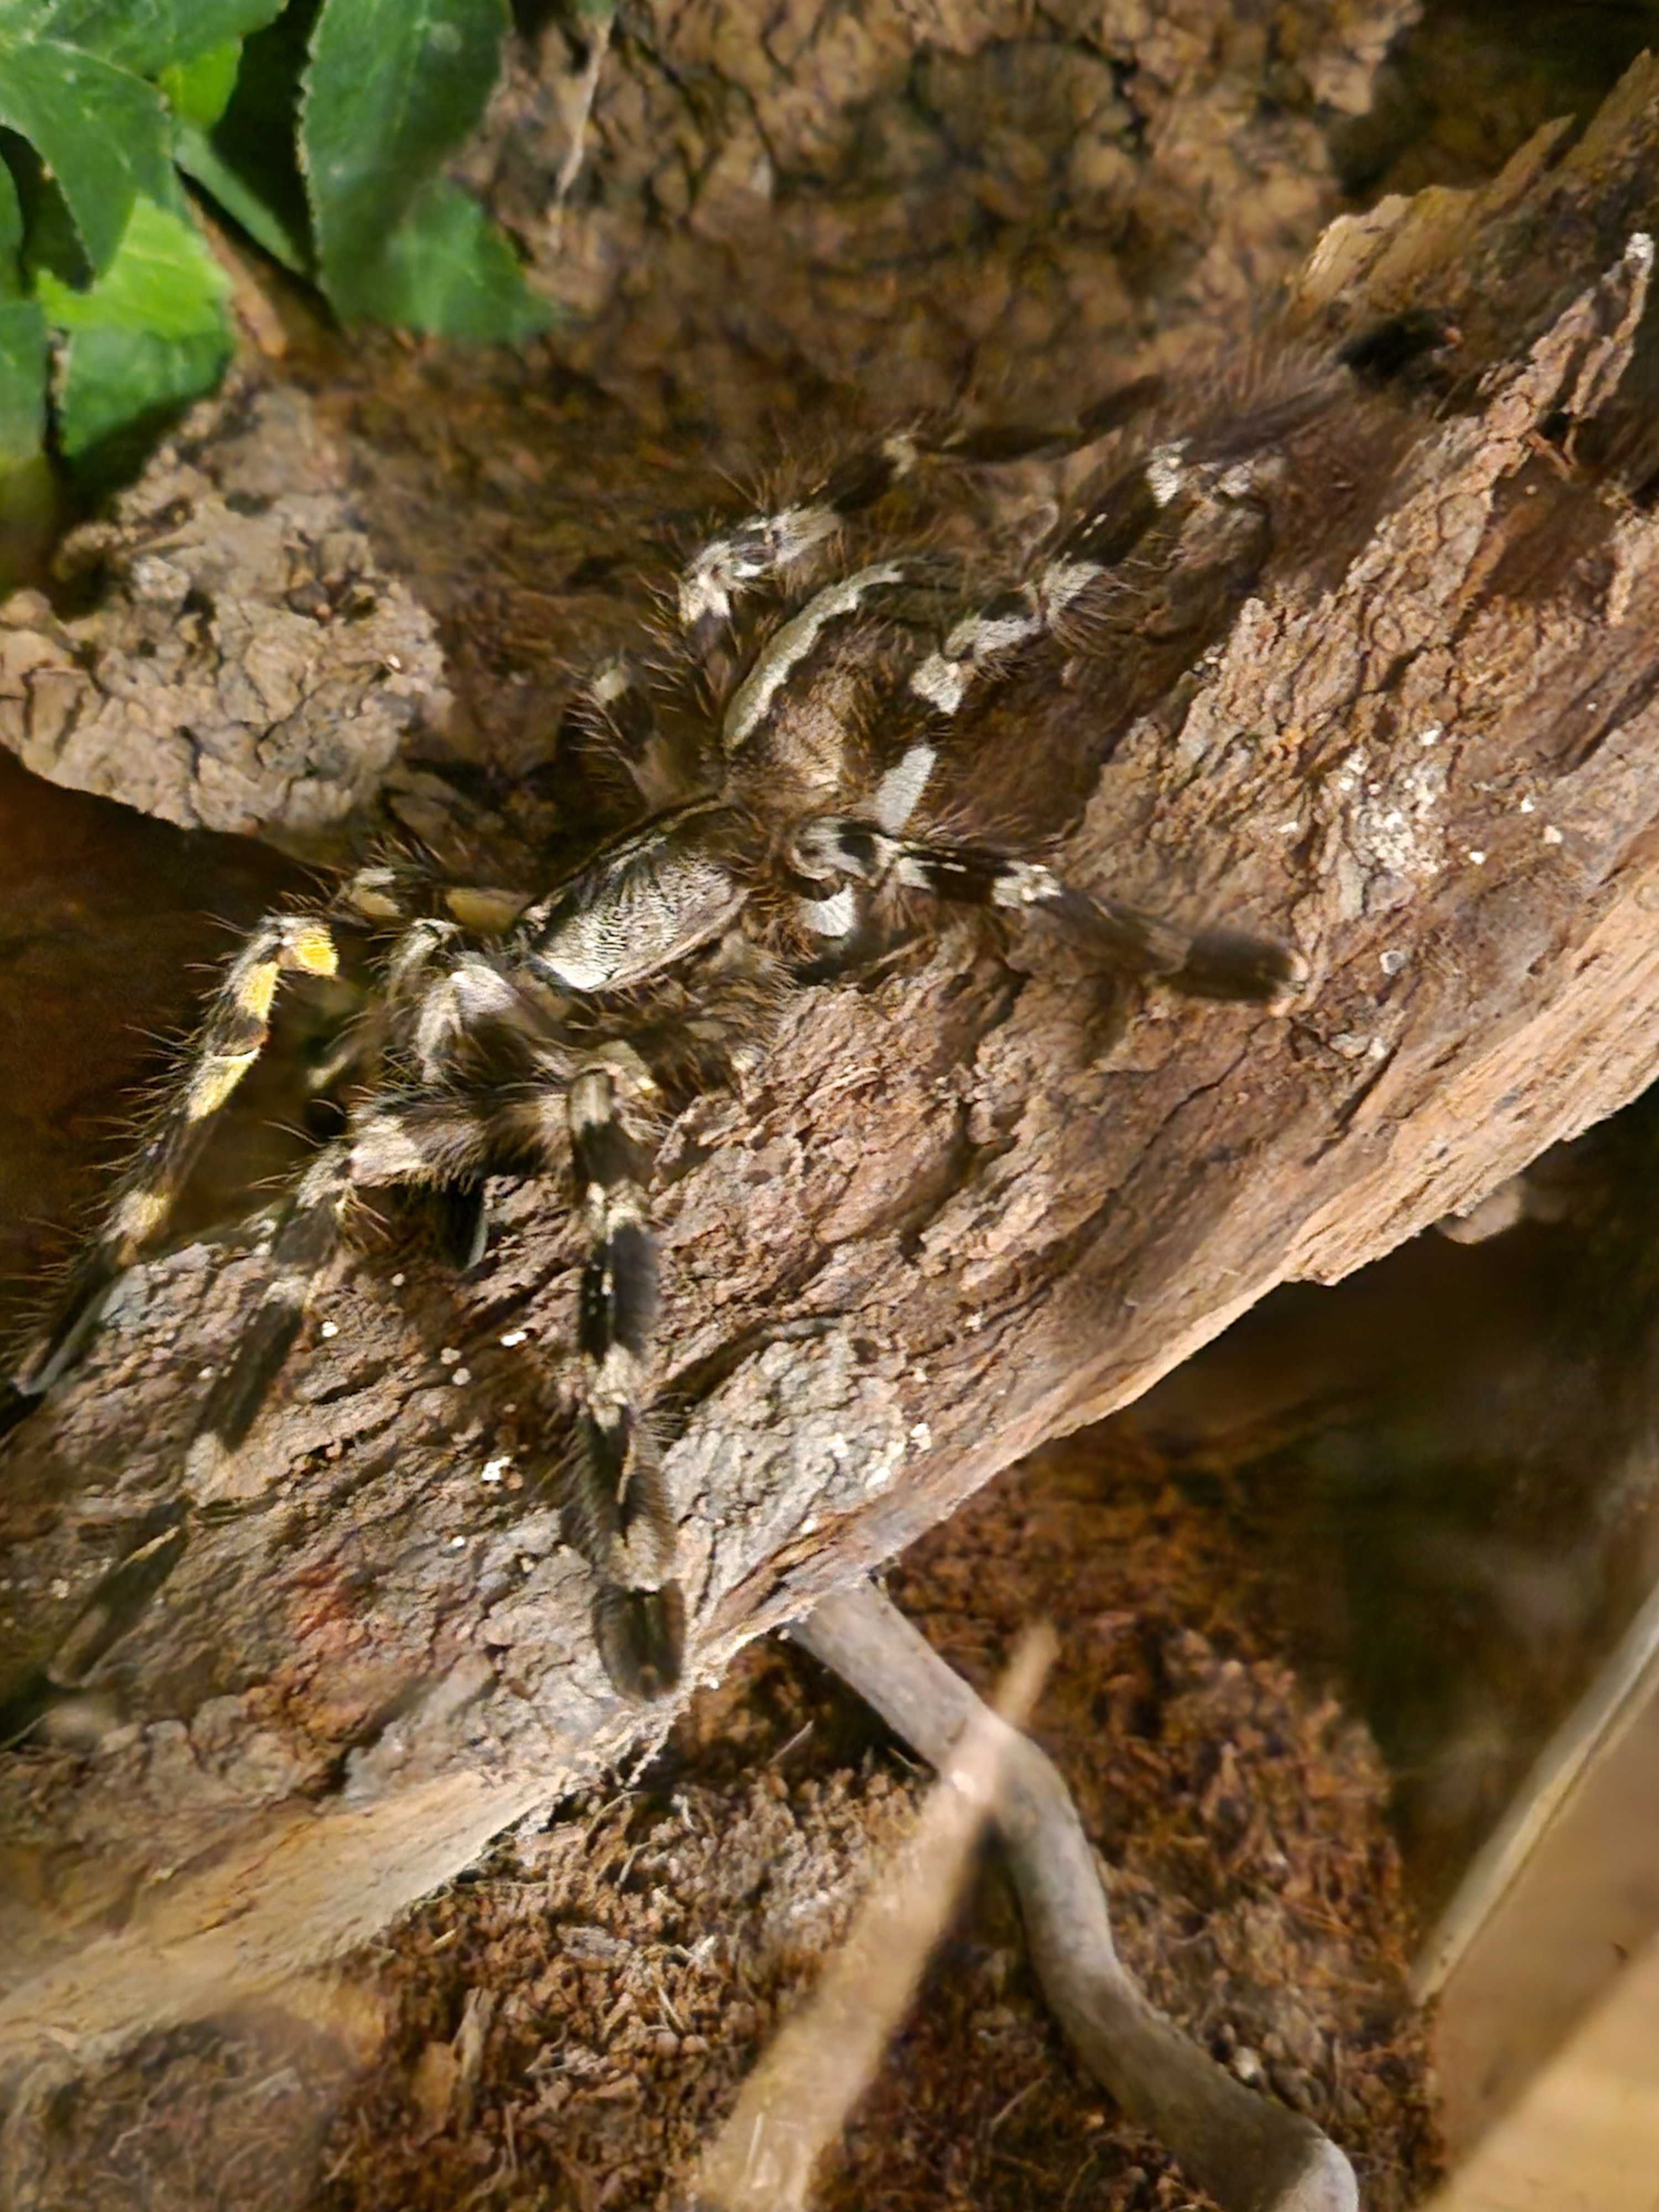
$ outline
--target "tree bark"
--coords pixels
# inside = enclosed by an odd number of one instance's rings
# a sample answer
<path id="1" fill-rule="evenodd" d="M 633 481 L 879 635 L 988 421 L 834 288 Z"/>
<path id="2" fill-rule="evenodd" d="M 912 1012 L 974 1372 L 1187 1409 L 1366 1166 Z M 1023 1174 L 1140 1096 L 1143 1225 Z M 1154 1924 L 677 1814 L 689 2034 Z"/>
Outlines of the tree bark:
<path id="1" fill-rule="evenodd" d="M 799 991 L 749 1097 L 702 1101 L 671 1131 L 653 1200 L 664 1241 L 663 1382 L 699 1673 L 880 1565 L 1025 1451 L 1125 1403 L 1281 1281 L 1339 1279 L 1634 1096 L 1659 1066 L 1659 545 L 1635 430 L 1656 373 L 1645 232 L 1659 222 L 1659 69 L 1640 62 L 1577 146 L 1546 133 L 1479 194 L 1429 193 L 1333 226 L 1297 289 L 1296 325 L 1324 342 L 1377 314 L 1428 303 L 1455 318 L 1469 374 L 1441 409 L 1397 407 L 1381 475 L 1358 407 L 1366 479 L 1339 498 L 1303 476 L 1284 487 L 1268 563 L 1229 622 L 1118 735 L 1060 860 L 1072 878 L 1152 905 L 1173 879 L 1190 911 L 1290 937 L 1312 972 L 1290 1016 L 1155 1000 L 1108 1024 L 1084 971 L 1034 939 L 998 951 L 964 931 L 864 983 Z M 626 1708 L 609 1689 L 591 1645 L 587 1569 L 563 1543 L 548 1479 L 562 1444 L 577 1244 L 559 1203 L 528 1185 L 503 1196 L 491 1266 L 459 1287 L 422 1258 L 368 1252 L 330 1276 L 289 1388 L 249 1446 L 245 1512 L 197 1535 L 162 1596 L 100 1672 L 130 1719 L 89 1749 L 26 1748 L 9 1774 L 0 2068 L 106 2054 L 137 2033 L 263 1991 L 377 1930 L 508 1825 L 659 1740 L 665 1716 Z M 258 1252 L 198 1244 L 141 1271 L 88 1365 L 11 1440 L 0 1514 L 11 1553 L 5 1650 L 47 1649 L 138 1513 L 171 1493 L 204 1369 L 225 1358 L 263 1280 Z"/>

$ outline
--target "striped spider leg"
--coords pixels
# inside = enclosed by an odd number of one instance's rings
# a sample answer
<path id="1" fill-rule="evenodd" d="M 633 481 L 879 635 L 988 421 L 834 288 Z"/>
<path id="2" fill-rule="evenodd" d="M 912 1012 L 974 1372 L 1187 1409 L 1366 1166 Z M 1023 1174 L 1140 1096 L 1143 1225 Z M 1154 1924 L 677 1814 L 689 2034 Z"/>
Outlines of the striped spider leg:
<path id="1" fill-rule="evenodd" d="M 986 844 L 936 839 L 906 839 L 890 835 L 878 820 L 825 817 L 808 826 L 797 845 L 827 878 L 843 878 L 843 896 L 852 899 L 851 883 L 922 892 L 941 902 L 999 909 L 1048 922 L 1106 964 L 1139 974 L 1192 996 L 1259 1002 L 1279 1009 L 1306 978 L 1305 963 L 1279 942 L 1220 927 L 1188 933 L 1164 918 L 1068 884 L 1043 863 L 1008 854 Z"/>
<path id="2" fill-rule="evenodd" d="M 1251 424 L 1201 445 L 1185 440 L 1158 446 L 1100 487 L 1028 578 L 963 616 L 904 673 L 895 715 L 911 730 L 854 816 L 823 813 L 803 822 L 789 850 L 802 926 L 830 944 L 851 941 L 861 915 L 860 886 L 919 890 L 943 901 L 1026 913 L 1056 927 L 1103 961 L 1149 976 L 1190 994 L 1279 1004 L 1305 978 L 1305 964 L 1278 943 L 1223 927 L 1189 933 L 1161 918 L 1064 883 L 1043 864 L 975 842 L 903 836 L 924 806 L 937 767 L 953 746 L 965 706 L 987 696 L 1026 657 L 1043 645 L 1088 649 L 1090 607 L 1100 593 L 1121 588 L 1121 569 L 1161 522 L 1175 524 L 1178 551 L 1194 543 L 1195 568 L 1233 556 L 1241 537 L 1253 541 L 1265 526 L 1259 478 L 1280 465 L 1276 442 L 1329 402 L 1322 390 L 1297 395 Z"/>
<path id="3" fill-rule="evenodd" d="M 752 514 L 703 545 L 684 568 L 677 587 L 677 610 L 680 627 L 693 653 L 702 659 L 731 624 L 739 600 L 761 585 L 775 580 L 826 547 L 847 520 L 872 506 L 915 469 L 922 450 L 914 434 L 895 434 L 874 447 L 855 453 L 804 497 L 772 512 Z"/>
<path id="4" fill-rule="evenodd" d="M 228 964 L 181 1074 L 112 1192 L 93 1234 L 77 1259 L 50 1323 L 27 1351 L 12 1380 L 26 1399 L 41 1395 L 73 1364 L 89 1339 L 108 1291 L 120 1274 L 159 1244 L 212 1123 L 266 1045 L 274 994 L 284 973 L 334 975 L 338 955 L 328 924 L 320 915 L 277 915 L 261 921 Z"/>

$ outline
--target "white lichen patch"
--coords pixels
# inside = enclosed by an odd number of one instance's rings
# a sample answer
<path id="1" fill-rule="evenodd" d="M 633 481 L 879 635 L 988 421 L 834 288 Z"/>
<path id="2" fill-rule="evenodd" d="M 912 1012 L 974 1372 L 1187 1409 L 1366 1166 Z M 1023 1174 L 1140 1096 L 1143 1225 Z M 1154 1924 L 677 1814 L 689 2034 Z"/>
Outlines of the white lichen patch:
<path id="1" fill-rule="evenodd" d="M 1374 770 L 1366 747 L 1358 745 L 1335 766 L 1327 788 L 1338 812 L 1339 833 L 1360 866 L 1362 909 L 1365 889 L 1376 876 L 1386 875 L 1412 885 L 1432 878 L 1445 864 L 1444 830 L 1438 816 L 1448 783 L 1448 761 L 1437 749 L 1441 726 L 1435 725 L 1419 733 L 1419 753 Z"/>

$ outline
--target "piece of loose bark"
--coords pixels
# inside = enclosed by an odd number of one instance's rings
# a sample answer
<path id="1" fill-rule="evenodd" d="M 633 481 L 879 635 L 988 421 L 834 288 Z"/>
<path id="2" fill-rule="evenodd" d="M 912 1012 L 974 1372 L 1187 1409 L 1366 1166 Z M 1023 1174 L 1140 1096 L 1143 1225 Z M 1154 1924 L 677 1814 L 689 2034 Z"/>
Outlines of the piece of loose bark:
<path id="1" fill-rule="evenodd" d="M 19 591 L 0 604 L 0 743 L 47 780 L 112 798 L 183 826 L 249 833 L 314 844 L 377 796 L 398 755 L 446 726 L 453 702 L 432 616 L 404 580 L 387 574 L 349 494 L 346 456 L 323 435 L 301 394 L 240 379 L 161 451 L 140 483 L 118 496 L 112 517 L 74 533 L 60 611 L 41 590 Z M 75 605 L 96 579 L 95 605 Z"/>
<path id="2" fill-rule="evenodd" d="M 1400 204 L 1328 237 L 1300 296 L 1304 320 L 1329 337 L 1412 295 L 1462 326 L 1468 375 L 1437 410 L 1383 400 L 1357 409 L 1353 466 L 1335 440 L 1285 483 L 1267 567 L 1189 665 L 1148 621 L 1112 667 L 1079 663 L 1085 696 L 1032 706 L 1110 752 L 1063 860 L 1082 881 L 1293 938 L 1314 973 L 1291 1018 L 1158 1002 L 1112 1024 L 1090 979 L 1034 939 L 1000 951 L 963 932 L 863 984 L 800 992 L 750 1097 L 703 1102 L 672 1133 L 656 1198 L 665 1249 L 664 1373 L 680 1430 L 670 1446 L 701 1669 L 879 1564 L 1038 1441 L 1121 1405 L 1280 1280 L 1338 1277 L 1483 1191 L 1646 1085 L 1659 1061 L 1658 534 L 1644 507 L 1592 465 L 1633 453 L 1651 364 L 1645 228 L 1659 222 L 1659 71 L 1640 64 L 1578 147 L 1535 145 L 1484 194 Z M 245 1513 L 198 1536 L 159 1603 L 106 1663 L 100 1686 L 131 1718 L 91 1751 L 29 1749 L 10 1771 L 0 2068 L 55 2046 L 87 2055 L 284 1978 L 374 1930 L 472 1856 L 487 1836 L 652 1741 L 660 1723 L 623 1706 L 605 1684 L 588 1635 L 589 1581 L 542 1486 L 566 1434 L 554 1386 L 570 1340 L 576 1247 L 556 1197 L 527 1187 L 504 1198 L 492 1265 L 459 1287 L 420 1258 L 368 1254 L 330 1278 L 290 1384 L 250 1449 Z M 135 1278 L 90 1364 L 7 1448 L 8 1653 L 47 1648 L 139 1512 L 171 1492 L 204 1368 L 223 1358 L 261 1285 L 258 1255 L 194 1245 Z"/>

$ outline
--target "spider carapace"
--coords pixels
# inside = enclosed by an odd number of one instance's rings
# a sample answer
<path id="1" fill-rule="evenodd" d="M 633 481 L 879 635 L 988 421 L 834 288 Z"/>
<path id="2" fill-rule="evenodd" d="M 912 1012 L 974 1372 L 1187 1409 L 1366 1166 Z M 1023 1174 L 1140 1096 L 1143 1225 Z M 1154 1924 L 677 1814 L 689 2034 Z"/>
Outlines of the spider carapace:
<path id="1" fill-rule="evenodd" d="M 1223 578 L 1231 600 L 1261 571 L 1272 528 L 1264 488 L 1338 392 L 1344 371 L 1325 370 L 1248 416 L 1157 444 L 1095 481 L 1000 590 L 970 592 L 940 554 L 884 550 L 880 517 L 893 489 L 921 468 L 971 469 L 1000 456 L 906 433 L 871 447 L 797 495 L 708 538 L 681 569 L 652 643 L 590 678 L 582 716 L 627 767 L 638 818 L 550 889 L 521 898 L 448 886 L 405 862 L 363 866 L 315 909 L 268 918 L 233 957 L 167 1098 L 110 1197 L 64 1298 L 14 1376 L 22 1401 L 47 1390 L 80 1353 L 113 1280 L 158 1246 L 206 1130 L 264 1045 L 273 998 L 285 974 L 332 974 L 342 931 L 379 933 L 374 994 L 337 1050 L 348 1110 L 283 1202 L 270 1243 L 267 1288 L 233 1355 L 204 1391 L 174 1505 L 152 1518 L 51 1653 L 0 1701 L 14 1737 L 70 1696 L 166 1581 L 200 1519 L 230 1494 L 229 1468 L 298 1335 L 312 1287 L 334 1255 L 354 1193 L 414 1184 L 445 1191 L 463 1260 L 483 1249 L 484 1179 L 496 1174 L 570 1177 L 587 1243 L 574 1327 L 580 1436 L 574 1530 L 595 1572 L 594 1632 L 611 1680 L 633 1697 L 659 1696 L 681 1678 L 685 1628 L 673 1512 L 648 1420 L 656 1265 L 648 1204 L 653 1131 L 669 1106 L 755 1062 L 785 993 L 859 965 L 883 911 L 980 907 L 1057 931 L 1103 963 L 1188 994 L 1277 1003 L 1302 981 L 1302 963 L 1279 943 L 1224 927 L 1190 931 L 1063 878 L 1041 856 L 972 835 L 971 768 L 999 695 L 1042 672 L 1111 684 L 1099 641 L 1147 576 Z"/>

